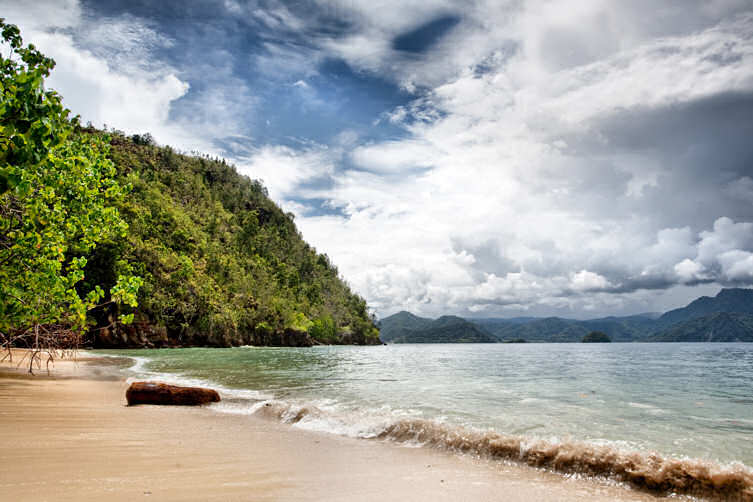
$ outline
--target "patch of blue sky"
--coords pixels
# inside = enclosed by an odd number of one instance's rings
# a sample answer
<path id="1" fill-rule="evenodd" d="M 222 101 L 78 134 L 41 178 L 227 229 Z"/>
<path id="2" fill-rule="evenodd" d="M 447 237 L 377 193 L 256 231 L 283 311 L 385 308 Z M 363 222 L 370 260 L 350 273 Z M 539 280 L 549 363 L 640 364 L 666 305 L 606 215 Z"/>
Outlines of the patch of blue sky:
<path id="1" fill-rule="evenodd" d="M 149 20 L 158 32 L 174 42 L 167 46 L 155 48 L 153 57 L 167 61 L 190 86 L 186 94 L 171 104 L 170 120 L 189 121 L 199 113 L 214 121 L 223 120 L 223 113 L 232 114 L 224 119 L 239 121 L 236 135 L 251 139 L 257 146 L 268 144 L 290 145 L 300 138 L 326 144 L 345 130 L 358 134 L 359 140 L 372 141 L 403 137 L 406 133 L 401 127 L 379 118 L 386 112 L 410 102 L 415 96 L 401 89 L 388 79 L 378 74 L 355 71 L 343 60 L 327 58 L 310 68 L 284 64 L 285 55 L 316 61 L 317 52 L 313 42 L 317 35 L 336 36 L 349 33 L 350 23 L 331 16 L 324 10 L 310 12 L 316 21 L 299 33 L 281 22 L 274 29 L 269 26 L 274 22 L 249 16 L 232 15 L 221 2 L 148 2 L 144 1 L 122 2 L 105 0 L 87 3 L 86 9 L 91 17 L 113 17 L 128 15 Z M 443 18 L 431 23 L 430 29 L 418 30 L 406 39 L 407 44 L 426 45 L 432 32 L 444 30 L 456 21 Z M 280 72 L 270 76 L 268 69 L 260 67 L 260 60 L 280 67 Z M 297 12 L 310 7 L 293 2 Z M 204 109 L 215 104 L 216 110 Z M 220 144 L 223 138 L 214 138 Z"/>

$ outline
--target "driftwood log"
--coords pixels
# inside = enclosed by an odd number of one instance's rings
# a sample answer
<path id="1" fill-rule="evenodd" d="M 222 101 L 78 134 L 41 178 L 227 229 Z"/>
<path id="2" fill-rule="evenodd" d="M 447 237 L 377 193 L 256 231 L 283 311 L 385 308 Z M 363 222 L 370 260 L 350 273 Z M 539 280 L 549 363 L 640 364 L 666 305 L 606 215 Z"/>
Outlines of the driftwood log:
<path id="1" fill-rule="evenodd" d="M 142 404 L 163 405 L 201 405 L 220 401 L 220 396 L 215 390 L 206 388 L 194 387 L 186 387 L 150 382 L 133 382 L 126 392 L 126 397 L 129 406 Z"/>

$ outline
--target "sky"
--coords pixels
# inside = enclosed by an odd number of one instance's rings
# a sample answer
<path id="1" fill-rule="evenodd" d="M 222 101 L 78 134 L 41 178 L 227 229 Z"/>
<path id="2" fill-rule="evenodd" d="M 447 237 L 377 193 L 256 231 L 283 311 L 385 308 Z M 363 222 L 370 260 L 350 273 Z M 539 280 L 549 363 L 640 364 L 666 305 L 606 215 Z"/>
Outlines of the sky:
<path id="1" fill-rule="evenodd" d="M 247 176 L 262 180 L 274 200 L 292 214 L 305 239 L 332 259 L 347 282 L 382 317 L 404 309 L 426 316 L 504 317 L 526 315 L 582 318 L 665 311 L 726 287 L 753 287 L 753 2 L 749 0 L 464 0 L 246 0 L 98 0 L 0 0 L 0 15 L 21 28 L 23 37 L 58 62 L 47 86 L 62 93 L 65 105 L 84 120 L 132 134 L 150 132 L 160 144 L 225 157 Z"/>

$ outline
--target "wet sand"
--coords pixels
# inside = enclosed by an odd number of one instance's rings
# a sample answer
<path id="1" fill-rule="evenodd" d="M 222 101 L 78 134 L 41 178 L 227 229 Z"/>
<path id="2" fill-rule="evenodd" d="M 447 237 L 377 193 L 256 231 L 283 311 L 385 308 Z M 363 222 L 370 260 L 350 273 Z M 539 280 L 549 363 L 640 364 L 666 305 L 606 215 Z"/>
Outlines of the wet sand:
<path id="1" fill-rule="evenodd" d="M 43 501 L 130 500 L 240 500 L 340 501 L 651 501 L 659 498 L 605 481 L 571 478 L 512 464 L 478 459 L 425 448 L 411 448 L 382 441 L 353 439 L 301 430 L 258 417 L 221 414 L 205 408 L 146 406 L 127 407 L 124 396 L 127 384 L 108 360 L 79 357 L 79 362 L 57 361 L 52 375 L 27 376 L 24 369 L 12 369 L 7 362 L 0 365 L 0 429 L 2 436 L 0 455 L 0 493 L 3 500 Z"/>

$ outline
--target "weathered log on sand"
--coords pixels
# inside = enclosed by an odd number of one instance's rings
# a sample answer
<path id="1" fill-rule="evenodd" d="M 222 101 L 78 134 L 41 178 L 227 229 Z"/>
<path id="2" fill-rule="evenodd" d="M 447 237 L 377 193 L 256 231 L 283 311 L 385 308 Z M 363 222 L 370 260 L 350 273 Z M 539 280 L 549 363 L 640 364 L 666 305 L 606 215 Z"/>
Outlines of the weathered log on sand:
<path id="1" fill-rule="evenodd" d="M 133 382 L 126 392 L 126 397 L 129 406 L 142 404 L 163 405 L 201 405 L 220 401 L 220 396 L 215 390 L 206 388 L 194 387 L 183 387 L 161 383 L 147 382 Z"/>

